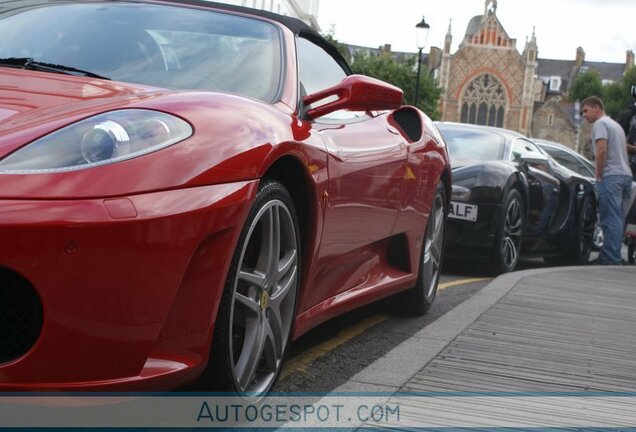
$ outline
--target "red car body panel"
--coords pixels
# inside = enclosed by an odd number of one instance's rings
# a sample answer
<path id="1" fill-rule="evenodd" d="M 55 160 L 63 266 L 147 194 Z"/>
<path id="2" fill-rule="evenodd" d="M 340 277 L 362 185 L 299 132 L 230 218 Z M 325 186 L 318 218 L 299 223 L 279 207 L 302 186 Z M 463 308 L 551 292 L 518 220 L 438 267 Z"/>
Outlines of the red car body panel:
<path id="1" fill-rule="evenodd" d="M 212 275 L 226 273 L 231 252 L 224 244 L 236 242 L 237 221 L 243 220 L 256 190 L 258 181 L 243 182 L 130 196 L 119 199 L 135 207 L 136 215 L 125 218 L 113 218 L 104 199 L 72 200 L 3 200 L 0 254 L 2 264 L 27 277 L 39 293 L 45 313 L 43 333 L 34 348 L 25 356 L 2 366 L 1 390 L 26 388 L 33 382 L 44 388 L 96 388 L 110 381 L 163 374 L 163 369 L 177 370 L 191 366 L 202 366 L 207 358 L 211 327 L 210 305 L 218 304 L 218 295 L 224 281 Z M 97 278 L 93 273 L 96 262 L 103 270 Z M 178 307 L 187 302 L 188 310 Z M 224 253 L 206 253 L 211 249 Z"/>
<path id="2" fill-rule="evenodd" d="M 417 276 L 422 241 L 436 184 L 444 178 L 449 193 L 449 164 L 444 143 L 427 131 L 415 142 L 391 121 L 391 112 L 375 112 L 365 121 L 336 125 L 304 119 L 297 113 L 298 97 L 294 33 L 277 23 L 284 37 L 286 75 L 279 102 L 271 104 L 231 94 L 196 91 L 176 91 L 121 82 L 0 67 L 0 159 L 39 138 L 85 118 L 109 111 L 133 108 L 160 111 L 180 117 L 193 126 L 193 136 L 177 144 L 127 161 L 77 171 L 31 174 L 0 174 L 0 265 L 24 277 L 38 292 L 44 313 L 42 332 L 36 344 L 24 355 L 0 366 L 0 390 L 159 390 L 173 388 L 195 380 L 207 363 L 219 304 L 232 255 L 261 178 L 281 160 L 302 168 L 306 202 L 305 227 L 302 233 L 302 274 L 294 333 L 294 338 L 333 316 L 413 286 Z M 406 261 L 397 266 L 386 253 L 396 241 L 408 251 Z"/>

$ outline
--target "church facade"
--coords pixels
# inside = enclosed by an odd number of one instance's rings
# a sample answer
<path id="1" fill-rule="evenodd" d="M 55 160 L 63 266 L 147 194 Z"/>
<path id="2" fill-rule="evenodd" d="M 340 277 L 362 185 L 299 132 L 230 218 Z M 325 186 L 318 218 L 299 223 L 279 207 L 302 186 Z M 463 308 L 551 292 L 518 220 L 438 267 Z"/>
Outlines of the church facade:
<path id="1" fill-rule="evenodd" d="M 503 127 L 532 137 L 553 140 L 577 149 L 585 148 L 589 133 L 586 125 L 581 125 L 574 104 L 564 99 L 578 73 L 591 69 L 598 71 L 604 82 L 618 81 L 626 69 L 634 63 L 634 54 L 628 50 L 625 64 L 586 62 L 583 48 L 577 49 L 576 57 L 573 61 L 539 59 L 535 33 L 526 41 L 522 51 L 518 52 L 516 40 L 510 37 L 497 17 L 497 0 L 486 0 L 483 14 L 472 18 L 456 52 L 451 54 L 452 30 L 450 25 L 437 64 L 428 64 L 428 69 L 434 72 L 443 91 L 440 103 L 441 120 Z"/>
<path id="2" fill-rule="evenodd" d="M 534 82 L 537 49 L 534 34 L 521 55 L 516 48 L 516 40 L 509 36 L 497 18 L 495 1 L 488 0 L 483 15 L 473 17 L 468 25 L 466 33 L 456 53 L 451 54 L 452 35 L 450 25 L 445 40 L 439 72 L 439 83 L 443 90 L 440 105 L 441 120 L 502 127 L 528 134 L 531 126 L 534 101 Z"/>

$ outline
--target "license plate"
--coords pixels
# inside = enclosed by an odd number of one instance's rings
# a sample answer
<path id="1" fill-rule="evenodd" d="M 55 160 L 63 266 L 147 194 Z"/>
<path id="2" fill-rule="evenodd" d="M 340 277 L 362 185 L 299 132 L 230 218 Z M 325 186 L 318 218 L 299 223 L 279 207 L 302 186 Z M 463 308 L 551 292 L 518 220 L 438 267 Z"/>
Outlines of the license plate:
<path id="1" fill-rule="evenodd" d="M 451 201 L 449 209 L 449 213 L 448 217 L 451 218 L 465 220 L 473 222 L 477 220 L 478 210 L 478 206 L 474 205 Z"/>

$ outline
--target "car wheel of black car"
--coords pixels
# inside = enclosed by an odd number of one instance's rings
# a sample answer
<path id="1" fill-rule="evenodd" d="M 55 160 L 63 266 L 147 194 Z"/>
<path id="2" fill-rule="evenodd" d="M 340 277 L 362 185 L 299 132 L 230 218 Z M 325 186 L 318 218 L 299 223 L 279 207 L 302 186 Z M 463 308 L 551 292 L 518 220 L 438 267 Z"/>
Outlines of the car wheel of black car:
<path id="1" fill-rule="evenodd" d="M 633 265 L 636 261 L 636 243 L 635 245 L 636 240 L 633 238 L 631 238 L 628 247 L 628 262 Z"/>
<path id="2" fill-rule="evenodd" d="M 588 263 L 594 245 L 594 241 L 596 225 L 596 211 L 593 202 L 590 198 L 586 198 L 581 208 L 574 239 L 570 247 L 566 250 L 564 254 L 560 256 L 544 257 L 544 261 L 548 264 L 557 266 L 564 265 L 584 265 Z"/>
<path id="3" fill-rule="evenodd" d="M 441 272 L 443 254 L 444 250 L 444 232 L 446 217 L 447 206 L 446 195 L 443 184 L 439 183 L 436 190 L 425 232 L 417 281 L 416 285 L 408 292 L 406 304 L 410 312 L 421 315 L 426 313 L 430 308 L 435 298 Z"/>
<path id="4" fill-rule="evenodd" d="M 594 241 L 596 212 L 593 202 L 590 198 L 586 198 L 582 206 L 577 226 L 577 230 L 571 251 L 566 257 L 568 263 L 575 265 L 581 265 L 586 264 L 589 260 L 590 255 L 592 251 Z"/>
<path id="5" fill-rule="evenodd" d="M 206 375 L 215 390 L 232 391 L 256 396 L 268 392 L 276 381 L 291 337 L 300 277 L 300 249 L 299 226 L 293 202 L 287 190 L 279 182 L 265 179 L 261 184 L 239 239 L 228 274 L 215 329 L 211 359 Z"/>
<path id="6" fill-rule="evenodd" d="M 521 195 L 516 189 L 512 189 L 505 199 L 499 226 L 495 238 L 491 259 L 491 263 L 492 271 L 497 274 L 509 272 L 514 270 L 518 262 L 521 246 L 525 211 L 523 201 Z"/>
<path id="7" fill-rule="evenodd" d="M 599 218 L 597 214 L 597 221 L 595 224 L 594 230 L 593 243 L 592 247 L 593 251 L 600 251 L 603 245 L 604 239 L 604 237 L 602 229 L 600 226 Z"/>

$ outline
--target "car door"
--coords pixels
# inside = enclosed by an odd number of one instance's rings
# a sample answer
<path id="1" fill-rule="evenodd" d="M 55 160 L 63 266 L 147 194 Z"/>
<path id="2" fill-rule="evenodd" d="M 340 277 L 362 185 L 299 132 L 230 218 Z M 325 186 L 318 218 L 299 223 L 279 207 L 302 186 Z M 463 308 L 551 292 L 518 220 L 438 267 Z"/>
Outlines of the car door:
<path id="1" fill-rule="evenodd" d="M 404 175 L 407 148 L 405 140 L 388 123 L 386 114 L 343 111 L 337 111 L 312 121 L 312 127 L 324 142 L 328 155 L 328 183 L 322 237 L 308 307 L 316 304 L 341 292 L 364 284 L 368 281 L 370 272 L 379 259 L 379 242 L 390 237 L 397 215 L 401 181 Z M 297 39 L 297 51 L 301 93 L 312 94 L 340 83 L 347 76 L 347 72 L 323 47 L 303 37 Z"/>
<path id="2" fill-rule="evenodd" d="M 550 231 L 551 223 L 554 219 L 560 199 L 561 188 L 559 180 L 554 176 L 548 160 L 546 163 L 524 163 L 522 169 L 526 169 L 529 190 L 528 209 L 528 215 L 526 227 L 526 232 L 531 235 L 541 235 Z M 549 157 L 542 152 L 535 144 L 522 138 L 518 138 L 513 141 L 512 150 L 513 158 L 519 162 L 522 155 L 536 153 L 543 156 L 545 158 Z"/>

